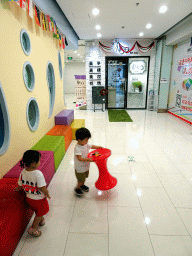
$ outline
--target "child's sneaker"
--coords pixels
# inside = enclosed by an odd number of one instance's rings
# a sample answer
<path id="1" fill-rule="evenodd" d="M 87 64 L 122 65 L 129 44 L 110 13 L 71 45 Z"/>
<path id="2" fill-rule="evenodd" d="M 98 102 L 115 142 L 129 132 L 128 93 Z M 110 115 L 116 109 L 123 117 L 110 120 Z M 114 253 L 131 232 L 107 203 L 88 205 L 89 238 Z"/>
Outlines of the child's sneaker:
<path id="1" fill-rule="evenodd" d="M 88 187 L 84 185 L 82 185 L 81 188 L 83 191 L 88 192 L 89 191 L 89 187 Z"/>
<path id="2" fill-rule="evenodd" d="M 31 236 L 35 237 L 39 237 L 41 234 L 41 230 L 40 232 L 37 228 L 33 228 L 32 225 L 30 228 L 29 226 L 28 232 Z"/>
<path id="3" fill-rule="evenodd" d="M 75 189 L 76 195 L 78 196 L 82 196 L 83 194 L 82 190 L 79 188 L 77 189 Z"/>

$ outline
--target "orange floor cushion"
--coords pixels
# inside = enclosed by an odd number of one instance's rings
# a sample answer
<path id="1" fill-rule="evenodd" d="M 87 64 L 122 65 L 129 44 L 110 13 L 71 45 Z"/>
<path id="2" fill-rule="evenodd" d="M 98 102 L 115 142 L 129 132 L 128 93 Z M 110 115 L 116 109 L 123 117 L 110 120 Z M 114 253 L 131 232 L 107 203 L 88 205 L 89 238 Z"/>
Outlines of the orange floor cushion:
<path id="1" fill-rule="evenodd" d="M 61 125 L 56 125 L 45 135 L 58 136 L 64 136 L 65 144 L 65 150 L 66 152 L 72 140 L 72 130 L 71 126 Z"/>

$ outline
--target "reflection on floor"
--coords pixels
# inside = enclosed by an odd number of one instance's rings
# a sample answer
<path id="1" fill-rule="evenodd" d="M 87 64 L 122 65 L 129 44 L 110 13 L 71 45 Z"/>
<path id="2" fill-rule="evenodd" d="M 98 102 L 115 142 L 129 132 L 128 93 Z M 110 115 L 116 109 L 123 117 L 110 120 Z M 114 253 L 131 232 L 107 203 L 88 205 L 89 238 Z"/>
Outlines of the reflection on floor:
<path id="1" fill-rule="evenodd" d="M 85 118 L 87 128 L 91 131 L 92 137 L 90 142 L 111 149 L 112 153 L 107 162 L 109 172 L 118 179 L 117 186 L 111 190 L 99 193 L 94 185 L 98 177 L 98 171 L 95 163 L 91 163 L 90 175 L 86 183 L 90 188 L 90 192 L 85 194 L 84 198 L 77 198 L 73 195 L 76 182 L 74 171 L 73 152 L 76 141 L 72 142 L 66 154 L 49 187 L 51 197 L 49 213 L 45 216 L 46 224 L 42 229 L 42 236 L 38 238 L 32 238 L 25 232 L 16 251 L 14 256 L 75 256 L 79 255 L 88 256 L 115 256 L 119 255 L 124 256 L 187 256 L 192 255 L 192 164 L 192 128 L 188 125 L 168 114 L 158 114 L 152 111 L 129 110 L 129 114 L 133 120 L 133 123 L 109 123 L 107 111 L 75 110 L 75 119 Z M 74 108 L 75 95 L 65 95 L 68 109 Z M 135 160 L 130 162 L 131 156 Z"/>

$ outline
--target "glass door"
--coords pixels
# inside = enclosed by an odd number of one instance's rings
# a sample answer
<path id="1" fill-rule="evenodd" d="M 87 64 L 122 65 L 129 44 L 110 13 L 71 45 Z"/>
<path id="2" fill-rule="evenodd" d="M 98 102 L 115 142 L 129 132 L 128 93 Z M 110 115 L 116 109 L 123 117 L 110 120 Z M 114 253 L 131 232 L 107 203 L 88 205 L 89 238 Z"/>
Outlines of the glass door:
<path id="1" fill-rule="evenodd" d="M 106 82 L 108 94 L 107 95 L 107 108 L 114 108 L 116 109 L 121 108 L 126 108 L 126 94 L 127 82 L 126 84 L 127 79 L 126 79 L 128 74 L 127 70 L 127 60 L 129 59 L 122 57 L 106 57 Z"/>
<path id="2" fill-rule="evenodd" d="M 148 83 L 149 63 L 149 57 L 133 57 L 128 59 L 128 68 L 129 66 L 128 73 L 128 79 L 127 98 L 127 108 L 146 109 L 147 103 Z"/>

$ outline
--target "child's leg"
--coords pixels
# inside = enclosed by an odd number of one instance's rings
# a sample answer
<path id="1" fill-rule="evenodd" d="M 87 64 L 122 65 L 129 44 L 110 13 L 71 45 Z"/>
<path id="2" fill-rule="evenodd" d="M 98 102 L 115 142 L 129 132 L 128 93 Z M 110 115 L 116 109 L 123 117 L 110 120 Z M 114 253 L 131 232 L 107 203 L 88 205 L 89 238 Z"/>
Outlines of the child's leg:
<path id="1" fill-rule="evenodd" d="M 83 184 L 84 186 L 84 182 L 79 182 L 78 180 L 77 184 L 76 189 L 79 189 Z"/>
<path id="2" fill-rule="evenodd" d="M 35 230 L 36 229 L 41 221 L 43 220 L 43 216 L 35 216 L 32 226 Z"/>
<path id="3" fill-rule="evenodd" d="M 77 184 L 76 189 L 80 189 L 80 188 L 84 183 L 85 182 L 84 173 L 77 173 L 75 170 L 75 174 L 77 179 Z"/>

